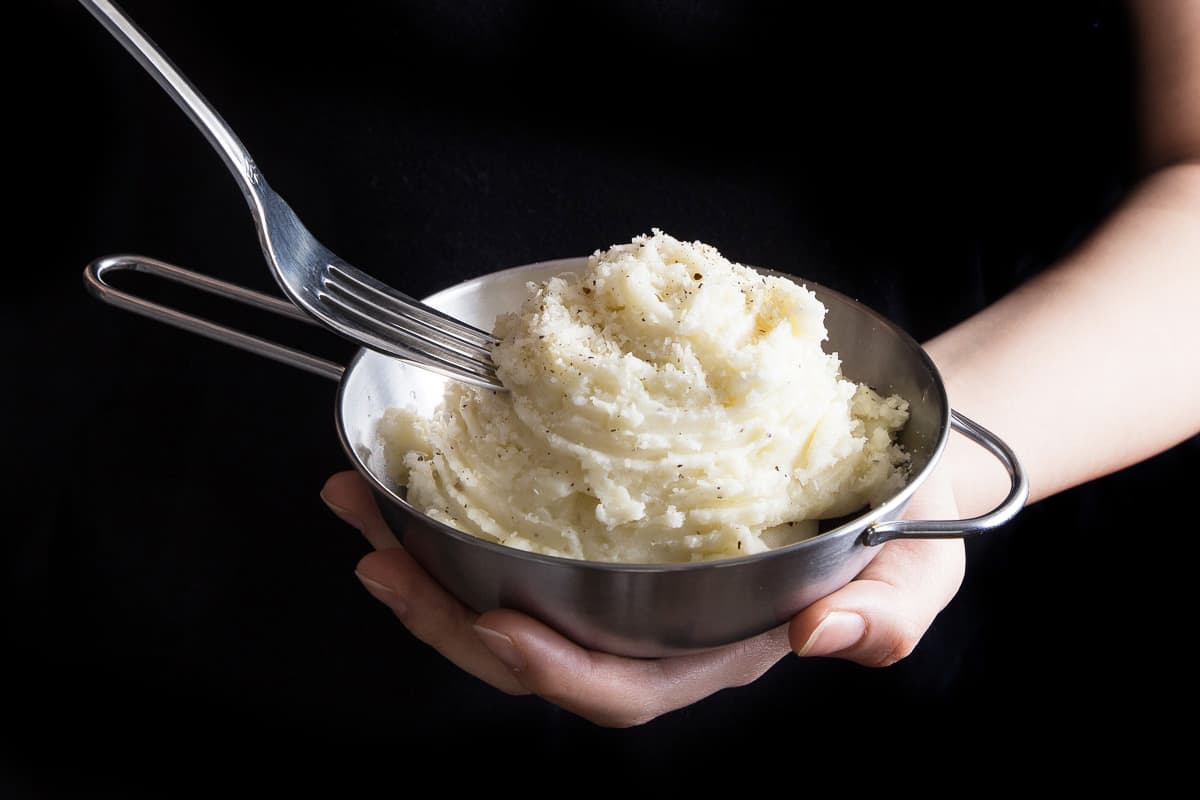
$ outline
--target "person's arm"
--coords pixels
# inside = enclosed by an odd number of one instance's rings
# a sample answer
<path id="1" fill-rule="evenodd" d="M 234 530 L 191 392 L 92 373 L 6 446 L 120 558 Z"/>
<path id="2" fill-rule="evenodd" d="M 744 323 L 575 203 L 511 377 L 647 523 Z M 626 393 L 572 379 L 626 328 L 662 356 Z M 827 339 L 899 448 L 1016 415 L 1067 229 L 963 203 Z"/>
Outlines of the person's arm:
<path id="1" fill-rule="evenodd" d="M 1140 136 L 1146 176 L 1124 202 L 1080 247 L 1054 267 L 991 306 L 925 344 L 946 382 L 953 406 L 998 434 L 1015 449 L 1031 481 L 1030 503 L 1152 456 L 1200 431 L 1200 340 L 1193 318 L 1200 293 L 1200 0 L 1164 0 L 1132 4 L 1139 57 Z M 832 654 L 875 666 L 889 664 L 910 652 L 962 580 L 961 545 L 932 542 L 891 542 L 857 580 L 809 607 L 791 622 L 791 642 L 800 654 Z M 1004 496 L 1009 482 L 995 459 L 954 435 L 940 465 L 908 510 L 931 499 L 968 517 L 985 512 Z"/>
<path id="2" fill-rule="evenodd" d="M 1138 40 L 1142 156 L 1148 174 L 1120 208 L 1083 244 L 1058 265 L 980 313 L 929 342 L 926 347 L 941 370 L 955 407 L 1000 434 L 1018 453 L 1031 479 L 1031 502 L 1114 471 L 1162 451 L 1200 430 L 1200 333 L 1194 321 L 1200 297 L 1200 1 L 1166 0 L 1131 4 Z M 979 449 L 956 442 L 949 454 L 959 508 L 968 515 L 984 510 L 1004 493 L 1006 478 Z M 978 482 L 979 474 L 993 477 L 991 482 Z"/>
<path id="3" fill-rule="evenodd" d="M 953 405 L 1002 436 L 1015 448 L 1030 476 L 1034 500 L 1124 467 L 1163 450 L 1200 430 L 1200 338 L 1190 320 L 1200 293 L 1200 0 L 1158 0 L 1133 5 L 1141 54 L 1142 124 L 1147 176 L 1116 213 L 1065 261 L 984 311 L 929 342 L 927 348 L 943 373 Z M 906 656 L 957 590 L 964 571 L 961 541 L 890 541 L 857 579 L 801 612 L 789 625 L 714 651 L 676 658 L 642 661 L 586 651 L 530 617 L 503 609 L 477 616 L 446 594 L 399 546 L 380 517 L 364 481 L 354 472 L 332 477 L 321 494 L 339 516 L 359 528 L 377 550 L 363 558 L 357 571 L 368 591 L 392 609 L 411 632 L 465 670 L 509 693 L 534 693 L 603 725 L 635 725 L 762 674 L 791 648 L 803 656 L 831 655 L 871 666 L 884 666 Z M 917 518 L 950 518 L 983 512 L 1006 490 L 1006 478 L 990 457 L 952 437 L 952 447 L 910 503 L 907 514 Z"/>

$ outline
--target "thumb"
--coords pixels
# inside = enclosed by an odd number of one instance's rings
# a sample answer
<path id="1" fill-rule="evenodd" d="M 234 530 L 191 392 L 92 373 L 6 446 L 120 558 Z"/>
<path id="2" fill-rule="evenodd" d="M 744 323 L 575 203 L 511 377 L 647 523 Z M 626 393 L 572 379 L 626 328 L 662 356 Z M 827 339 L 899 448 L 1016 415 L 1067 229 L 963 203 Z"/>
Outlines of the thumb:
<path id="1" fill-rule="evenodd" d="M 963 577 L 965 557 L 961 539 L 936 541 L 895 541 L 885 544 L 882 551 L 857 579 L 810 606 L 794 618 L 789 628 L 789 640 L 799 656 L 836 656 L 867 666 L 879 667 L 891 665 L 909 655 L 937 615 L 956 593 Z"/>

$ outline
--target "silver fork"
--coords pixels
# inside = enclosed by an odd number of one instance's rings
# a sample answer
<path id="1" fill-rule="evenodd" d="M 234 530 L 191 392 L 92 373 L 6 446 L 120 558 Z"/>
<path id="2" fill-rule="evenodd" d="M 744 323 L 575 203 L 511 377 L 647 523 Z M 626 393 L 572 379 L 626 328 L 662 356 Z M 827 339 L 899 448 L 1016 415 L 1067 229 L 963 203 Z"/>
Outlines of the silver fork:
<path id="1" fill-rule="evenodd" d="M 496 376 L 490 348 L 497 341 L 489 334 L 425 305 L 352 266 L 321 244 L 305 227 L 285 201 L 269 187 L 244 145 L 211 105 L 124 12 L 107 0 L 80 1 L 159 83 L 205 135 L 237 179 L 249 205 L 266 259 L 283 292 L 296 306 L 341 335 L 367 347 L 464 382 L 494 389 L 505 389 Z"/>

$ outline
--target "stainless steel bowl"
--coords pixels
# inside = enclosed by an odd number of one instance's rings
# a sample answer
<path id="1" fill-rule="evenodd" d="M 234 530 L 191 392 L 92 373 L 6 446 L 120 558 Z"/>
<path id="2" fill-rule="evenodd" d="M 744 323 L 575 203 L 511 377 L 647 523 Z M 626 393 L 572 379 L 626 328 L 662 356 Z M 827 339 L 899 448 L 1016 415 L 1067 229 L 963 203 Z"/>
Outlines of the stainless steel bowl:
<path id="1" fill-rule="evenodd" d="M 309 319 L 285 301 L 138 256 L 114 256 L 94 261 L 85 271 L 85 285 L 101 300 L 340 381 L 335 409 L 338 434 L 354 466 L 372 484 L 384 517 L 414 558 L 457 598 L 479 612 L 503 606 L 530 613 L 585 646 L 623 655 L 647 657 L 677 654 L 714 647 L 766 631 L 853 579 L 890 539 L 963 537 L 996 527 L 1010 520 L 1024 504 L 1029 488 L 1014 453 L 993 434 L 951 410 L 942 381 L 932 361 L 915 341 L 895 325 L 863 305 L 831 289 L 805 283 L 827 307 L 828 348 L 840 354 L 845 376 L 887 394 L 897 393 L 909 401 L 911 414 L 900 441 L 913 460 L 909 483 L 890 500 L 814 538 L 773 551 L 717 561 L 677 564 L 612 564 L 534 554 L 485 541 L 431 519 L 407 502 L 404 490 L 388 481 L 375 428 L 386 408 L 405 404 L 430 412 L 441 399 L 446 379 L 391 357 L 362 349 L 346 368 L 134 297 L 106 284 L 105 273 L 129 268 L 154 274 L 297 319 Z M 1008 471 L 1013 485 L 1007 499 L 990 513 L 970 520 L 916 521 L 899 519 L 903 509 L 937 463 L 953 428 L 994 453 Z M 527 292 L 525 284 L 585 267 L 585 258 L 536 263 L 483 276 L 432 295 L 425 302 L 489 331 L 497 314 L 517 308 Z"/>

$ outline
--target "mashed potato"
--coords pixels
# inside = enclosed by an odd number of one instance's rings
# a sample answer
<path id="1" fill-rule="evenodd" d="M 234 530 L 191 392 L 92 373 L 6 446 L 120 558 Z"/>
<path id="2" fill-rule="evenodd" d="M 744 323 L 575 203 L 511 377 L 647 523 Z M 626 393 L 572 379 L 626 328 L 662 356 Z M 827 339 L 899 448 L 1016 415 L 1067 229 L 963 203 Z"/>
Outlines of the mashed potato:
<path id="1" fill-rule="evenodd" d="M 710 245 L 682 242 L 658 231 L 591 256 L 586 271 L 534 285 L 520 311 L 497 318 L 494 358 L 507 394 L 450 382 L 442 405 L 432 417 L 420 418 L 408 409 L 391 409 L 380 424 L 385 456 L 392 477 L 407 488 L 409 501 L 436 519 L 482 538 L 541 553 L 604 561 L 674 562 L 737 556 L 780 546 L 816 533 L 815 520 L 847 514 L 891 497 L 906 481 L 907 457 L 893 439 L 908 418 L 907 403 L 898 396 L 885 397 L 841 377 L 839 358 L 823 351 L 825 308 L 810 291 L 785 278 L 767 277 L 726 260 Z"/>

